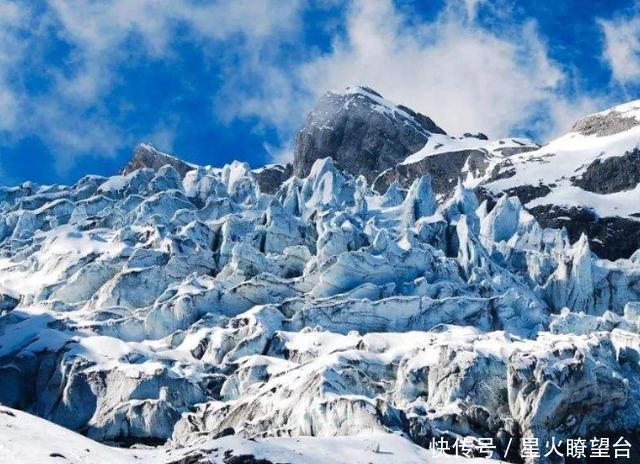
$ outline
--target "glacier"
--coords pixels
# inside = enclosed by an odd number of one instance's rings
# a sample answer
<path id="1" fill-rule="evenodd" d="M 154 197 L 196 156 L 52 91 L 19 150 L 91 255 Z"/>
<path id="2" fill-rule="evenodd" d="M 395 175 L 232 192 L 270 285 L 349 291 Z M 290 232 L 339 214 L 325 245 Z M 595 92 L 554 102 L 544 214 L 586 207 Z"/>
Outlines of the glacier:
<path id="1" fill-rule="evenodd" d="M 462 180 L 445 199 L 434 192 L 429 174 L 417 178 L 406 192 L 395 182 L 381 195 L 363 178 L 342 171 L 328 158 L 315 161 L 306 178 L 290 177 L 273 194 L 263 193 L 251 169 L 241 162 L 218 168 L 194 166 L 182 175 L 169 163 L 155 169 L 144 167 L 111 178 L 88 176 L 71 186 L 40 186 L 30 183 L 0 190 L 0 380 L 0 402 L 105 443 L 161 445 L 172 455 L 195 456 L 215 441 L 239 449 L 260 439 L 263 448 L 301 443 L 355 443 L 370 435 L 386 446 L 398 439 L 428 448 L 433 439 L 470 439 L 476 456 L 516 461 L 521 440 L 616 434 L 635 436 L 640 428 L 640 257 L 607 261 L 592 253 L 586 235 L 572 245 L 565 230 L 543 228 L 516 197 L 503 196 L 490 210 Z M 479 452 L 481 438 L 493 438 L 496 448 L 486 456 Z"/>

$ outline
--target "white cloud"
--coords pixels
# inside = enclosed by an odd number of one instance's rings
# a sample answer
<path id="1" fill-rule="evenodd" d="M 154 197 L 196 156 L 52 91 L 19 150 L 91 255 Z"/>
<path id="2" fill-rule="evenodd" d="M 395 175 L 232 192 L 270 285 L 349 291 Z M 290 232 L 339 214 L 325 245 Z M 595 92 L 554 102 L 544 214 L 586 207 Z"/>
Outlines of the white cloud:
<path id="1" fill-rule="evenodd" d="M 446 130 L 455 133 L 481 130 L 493 136 L 503 136 L 535 119 L 535 131 L 544 137 L 567 128 L 569 118 L 599 108 L 598 102 L 588 97 L 571 99 L 562 95 L 569 78 L 558 64 L 549 59 L 545 42 L 540 38 L 534 22 L 512 26 L 503 20 L 500 31 L 483 29 L 476 21 L 478 8 L 492 6 L 485 0 L 457 0 L 449 4 L 434 22 L 422 22 L 405 7 L 399 8 L 390 0 L 352 0 L 345 16 L 327 19 L 334 34 L 330 50 L 322 53 L 305 42 L 303 15 L 306 4 L 300 0 L 221 0 L 216 2 L 143 0 L 48 0 L 46 14 L 34 21 L 35 13 L 7 1 L 0 3 L 0 130 L 36 134 L 60 156 L 59 168 L 63 168 L 80 152 L 109 156 L 119 149 L 137 142 L 130 131 L 113 123 L 103 102 L 120 79 L 119 66 L 127 60 L 151 59 L 174 60 L 176 40 L 188 41 L 198 47 L 220 74 L 223 85 L 212 98 L 216 115 L 224 120 L 239 118 L 257 119 L 259 127 L 276 128 L 283 140 L 289 140 L 316 99 L 327 90 L 355 84 L 370 85 L 387 97 L 429 115 Z M 70 54 L 64 63 L 42 62 L 54 84 L 49 92 L 35 97 L 11 82 L 10 70 L 19 68 L 21 57 L 37 57 L 38 44 L 48 41 L 52 32 L 71 46 Z M 148 132 L 162 144 L 172 144 L 175 134 L 171 124 L 150 127 Z M 286 159 L 290 154 L 288 148 L 271 148 L 272 156 Z M 534 118 L 544 112 L 549 118 Z M 30 33 L 25 41 L 25 27 Z"/>
<path id="2" fill-rule="evenodd" d="M 220 0 L 216 2 L 143 0 L 136 1 L 124 0 L 47 0 L 37 12 L 7 1 L 0 3 L 0 131 L 5 131 L 4 139 L 36 134 L 56 155 L 58 169 L 64 170 L 70 167 L 75 156 L 82 153 L 105 156 L 111 156 L 119 149 L 137 142 L 130 131 L 115 124 L 105 106 L 105 100 L 122 77 L 118 68 L 129 60 L 161 59 L 168 60 L 175 59 L 174 40 L 188 40 L 206 54 L 212 45 L 228 44 L 227 54 L 232 54 L 238 50 L 252 50 L 254 58 L 267 55 L 263 48 L 267 42 L 275 43 L 299 28 L 299 0 Z M 44 70 L 54 83 L 49 91 L 34 95 L 17 85 L 9 85 L 13 74 L 21 75 L 29 71 L 25 65 L 27 58 Z M 70 52 L 64 61 L 51 62 L 44 56 L 37 56 L 43 45 L 54 38 L 68 43 Z M 172 144 L 175 136 L 170 126 L 149 127 L 150 136 L 162 144 Z"/>
<path id="3" fill-rule="evenodd" d="M 7 88 L 0 87 L 0 130 L 8 131 L 13 129 L 15 126 L 18 118 L 19 104 L 15 94 Z"/>
<path id="4" fill-rule="evenodd" d="M 168 153 L 172 153 L 174 148 L 174 144 L 177 134 L 177 119 L 173 118 L 168 118 L 170 119 L 158 123 L 148 135 L 144 136 L 139 140 L 142 142 L 148 142 L 150 143 L 160 150 Z"/>
<path id="5" fill-rule="evenodd" d="M 478 10 L 481 5 L 487 1 L 485 0 L 464 0 L 464 5 L 467 17 L 471 20 L 473 20 L 476 18 Z"/>
<path id="6" fill-rule="evenodd" d="M 109 89 L 115 77 L 116 64 L 132 53 L 130 46 L 125 46 L 127 40 L 135 39 L 134 56 L 170 58 L 172 54 L 171 41 L 183 33 L 205 51 L 209 44 L 227 41 L 234 41 L 224 52 L 231 55 L 242 49 L 242 60 L 238 63 L 244 68 L 256 69 L 255 63 L 247 62 L 253 60 L 263 52 L 264 44 L 271 39 L 280 40 L 299 27 L 298 18 L 299 0 L 222 0 L 215 2 L 194 2 L 187 0 L 168 2 L 153 0 L 113 0 L 102 2 L 90 0 L 48 0 L 60 24 L 62 36 L 75 46 L 76 71 L 70 77 L 65 73 L 58 73 L 58 87 L 63 94 L 78 101 L 93 102 Z"/>
<path id="7" fill-rule="evenodd" d="M 9 131 L 14 130 L 19 119 L 20 105 L 20 98 L 16 86 L 19 85 L 18 76 L 12 70 L 14 66 L 20 59 L 26 48 L 24 43 L 20 41 L 19 36 L 27 26 L 28 8 L 21 9 L 16 3 L 8 1 L 0 3 L 0 131 Z"/>
<path id="8" fill-rule="evenodd" d="M 456 133 L 480 130 L 494 136 L 508 136 L 513 127 L 520 125 L 544 108 L 550 110 L 551 119 L 540 133 L 548 135 L 557 133 L 559 121 L 553 119 L 573 103 L 560 94 L 567 78 L 558 64 L 549 59 L 545 44 L 540 38 L 533 21 L 510 29 L 507 25 L 502 35 L 480 28 L 454 8 L 446 11 L 433 23 L 415 24 L 397 10 L 391 1 L 366 2 L 357 1 L 349 17 L 345 36 L 336 40 L 331 52 L 304 65 L 300 74 L 308 89 L 340 88 L 350 84 L 366 84 L 380 91 L 385 97 L 405 104 L 430 116 L 446 130 Z"/>
<path id="9" fill-rule="evenodd" d="M 612 78 L 621 84 L 640 83 L 640 16 L 634 16 L 629 18 L 621 18 L 609 21 L 605 20 L 599 20 L 605 39 L 605 46 L 603 52 L 603 57 L 610 67 L 612 72 Z"/>
<path id="10" fill-rule="evenodd" d="M 274 35 L 285 33 L 297 27 L 298 0 L 221 0 L 214 2 L 195 2 L 188 0 L 168 2 L 157 0 L 111 0 L 99 2 L 92 0 L 47 0 L 62 28 L 61 33 L 83 53 L 95 58 L 105 53 L 109 55 L 119 51 L 113 47 L 136 35 L 135 47 L 151 55 L 162 56 L 170 52 L 170 44 L 178 32 L 201 43 L 203 39 L 214 40 L 240 39 L 250 42 L 259 43 Z M 179 32 L 177 26 L 187 26 Z"/>
<path id="11" fill-rule="evenodd" d="M 272 162 L 283 165 L 293 162 L 294 156 L 291 143 L 286 144 L 281 147 L 276 147 L 271 145 L 267 143 L 264 143 L 264 148 L 270 156 Z"/>
<path id="12" fill-rule="evenodd" d="M 549 58 L 548 50 L 533 21 L 522 24 L 501 23 L 501 31 L 483 29 L 475 20 L 477 10 L 484 0 L 451 2 L 434 22 L 421 22 L 404 9 L 400 9 L 390 0 L 354 0 L 351 5 L 342 34 L 334 37 L 330 51 L 323 54 L 317 54 L 284 70 L 274 65 L 260 67 L 266 79 L 256 82 L 258 89 L 249 95 L 234 91 L 235 104 L 228 107 L 229 115 L 239 117 L 255 116 L 281 129 L 285 140 L 291 140 L 291 133 L 302 123 L 304 115 L 319 96 L 328 90 L 342 89 L 350 85 L 366 85 L 379 91 L 388 99 L 404 104 L 431 117 L 448 132 L 455 134 L 480 131 L 494 137 L 514 135 L 514 131 L 535 133 L 542 142 L 567 131 L 575 120 L 586 114 L 603 108 L 603 99 L 588 96 L 568 97 L 574 83 L 560 65 Z M 280 153 L 288 153 L 289 147 L 271 150 L 273 159 L 280 158 Z"/>

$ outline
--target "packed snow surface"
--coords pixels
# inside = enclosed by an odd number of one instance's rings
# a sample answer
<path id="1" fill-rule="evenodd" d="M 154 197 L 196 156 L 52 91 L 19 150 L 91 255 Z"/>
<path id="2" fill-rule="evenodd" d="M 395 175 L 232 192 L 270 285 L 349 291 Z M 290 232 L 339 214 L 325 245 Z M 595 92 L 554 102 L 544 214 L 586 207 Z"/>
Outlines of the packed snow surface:
<path id="1" fill-rule="evenodd" d="M 429 156 L 434 156 L 439 154 L 453 152 L 469 150 L 476 150 L 485 152 L 490 158 L 494 162 L 505 157 L 503 152 L 515 148 L 524 148 L 537 149 L 538 145 L 534 142 L 527 139 L 515 138 L 492 140 L 486 140 L 472 136 L 462 137 L 456 137 L 447 135 L 433 134 L 425 145 L 423 149 L 411 155 L 404 160 L 401 164 L 411 164 L 419 161 Z"/>

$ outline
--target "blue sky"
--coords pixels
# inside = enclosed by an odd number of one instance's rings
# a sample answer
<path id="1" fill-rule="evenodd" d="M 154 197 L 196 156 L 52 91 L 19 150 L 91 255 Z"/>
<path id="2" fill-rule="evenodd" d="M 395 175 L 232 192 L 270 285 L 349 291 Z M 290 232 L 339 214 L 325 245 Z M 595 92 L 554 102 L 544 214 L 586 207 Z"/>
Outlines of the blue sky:
<path id="1" fill-rule="evenodd" d="M 41 2 L 0 0 L 0 184 L 15 184 L 29 179 L 41 183 L 69 183 L 87 173 L 116 174 L 138 142 L 151 142 L 159 148 L 196 163 L 220 165 L 238 158 L 255 166 L 291 158 L 292 139 L 314 101 L 325 91 L 356 84 L 371 86 L 389 98 L 427 114 L 451 134 L 482 130 L 494 137 L 510 135 L 528 136 L 544 141 L 567 130 L 579 116 L 638 97 L 640 78 L 640 7 L 632 0 L 561 1 L 455 0 L 355 0 L 351 1 L 251 0 L 215 1 L 193 0 L 45 0 Z"/>

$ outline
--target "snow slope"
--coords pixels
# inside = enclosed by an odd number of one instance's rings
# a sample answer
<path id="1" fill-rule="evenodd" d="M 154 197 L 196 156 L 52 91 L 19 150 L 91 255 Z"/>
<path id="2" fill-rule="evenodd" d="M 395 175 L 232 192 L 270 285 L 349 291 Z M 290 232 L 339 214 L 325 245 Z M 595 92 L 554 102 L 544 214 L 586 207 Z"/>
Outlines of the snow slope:
<path id="1" fill-rule="evenodd" d="M 162 452 L 154 450 L 128 450 L 106 446 L 50 422 L 17 410 L 0 406 L 0 458 L 4 462 L 18 464 L 60 464 L 60 462 L 78 464 L 99 464 L 103 463 L 136 464 L 159 462 L 165 459 Z"/>
<path id="2" fill-rule="evenodd" d="M 249 440 L 238 437 L 227 437 L 208 441 L 198 446 L 180 450 L 148 449 L 129 449 L 115 448 L 98 443 L 83 436 L 29 414 L 13 409 L 0 406 L 0 460 L 14 464 L 58 464 L 62 462 L 72 464 L 156 464 L 182 462 L 197 458 L 199 463 L 224 464 L 239 456 L 250 457 L 263 463 L 318 464 L 328 463 L 349 464 L 356 462 L 367 462 L 373 464 L 387 464 L 389 460 L 409 464 L 427 464 L 436 462 L 446 464 L 475 463 L 495 463 L 499 461 L 478 458 L 469 460 L 463 457 L 438 455 L 419 447 L 408 440 L 393 434 L 315 439 L 307 437 L 291 438 L 273 438 L 262 440 Z"/>
<path id="3" fill-rule="evenodd" d="M 444 153 L 468 150 L 472 150 L 485 151 L 491 158 L 503 158 L 506 156 L 503 152 L 509 153 L 509 149 L 535 149 L 539 147 L 536 143 L 528 139 L 518 138 L 491 140 L 471 135 L 460 137 L 450 136 L 446 135 L 434 134 L 423 148 L 405 159 L 401 164 L 410 164 L 415 163 L 429 156 L 433 156 Z"/>
<path id="4" fill-rule="evenodd" d="M 597 161 L 601 162 L 632 152 L 640 146 L 640 124 L 624 131 L 606 136 L 584 135 L 578 132 L 571 132 L 552 141 L 535 151 L 524 153 L 510 157 L 507 163 L 498 169 L 510 170 L 512 174 L 505 178 L 491 181 L 486 184 L 487 188 L 496 193 L 528 185 L 543 185 L 551 187 L 549 193 L 532 200 L 524 205 L 530 208 L 541 205 L 550 204 L 568 207 L 577 206 L 593 209 L 600 217 L 617 216 L 632 218 L 638 213 L 638 205 L 640 201 L 640 184 L 625 190 L 608 194 L 600 194 L 589 191 L 576 185 L 573 180 L 583 175 L 588 166 Z M 632 102 L 622 107 L 617 107 L 600 114 L 618 111 L 626 116 L 637 117 L 637 112 L 630 109 L 638 107 L 638 102 Z"/>

